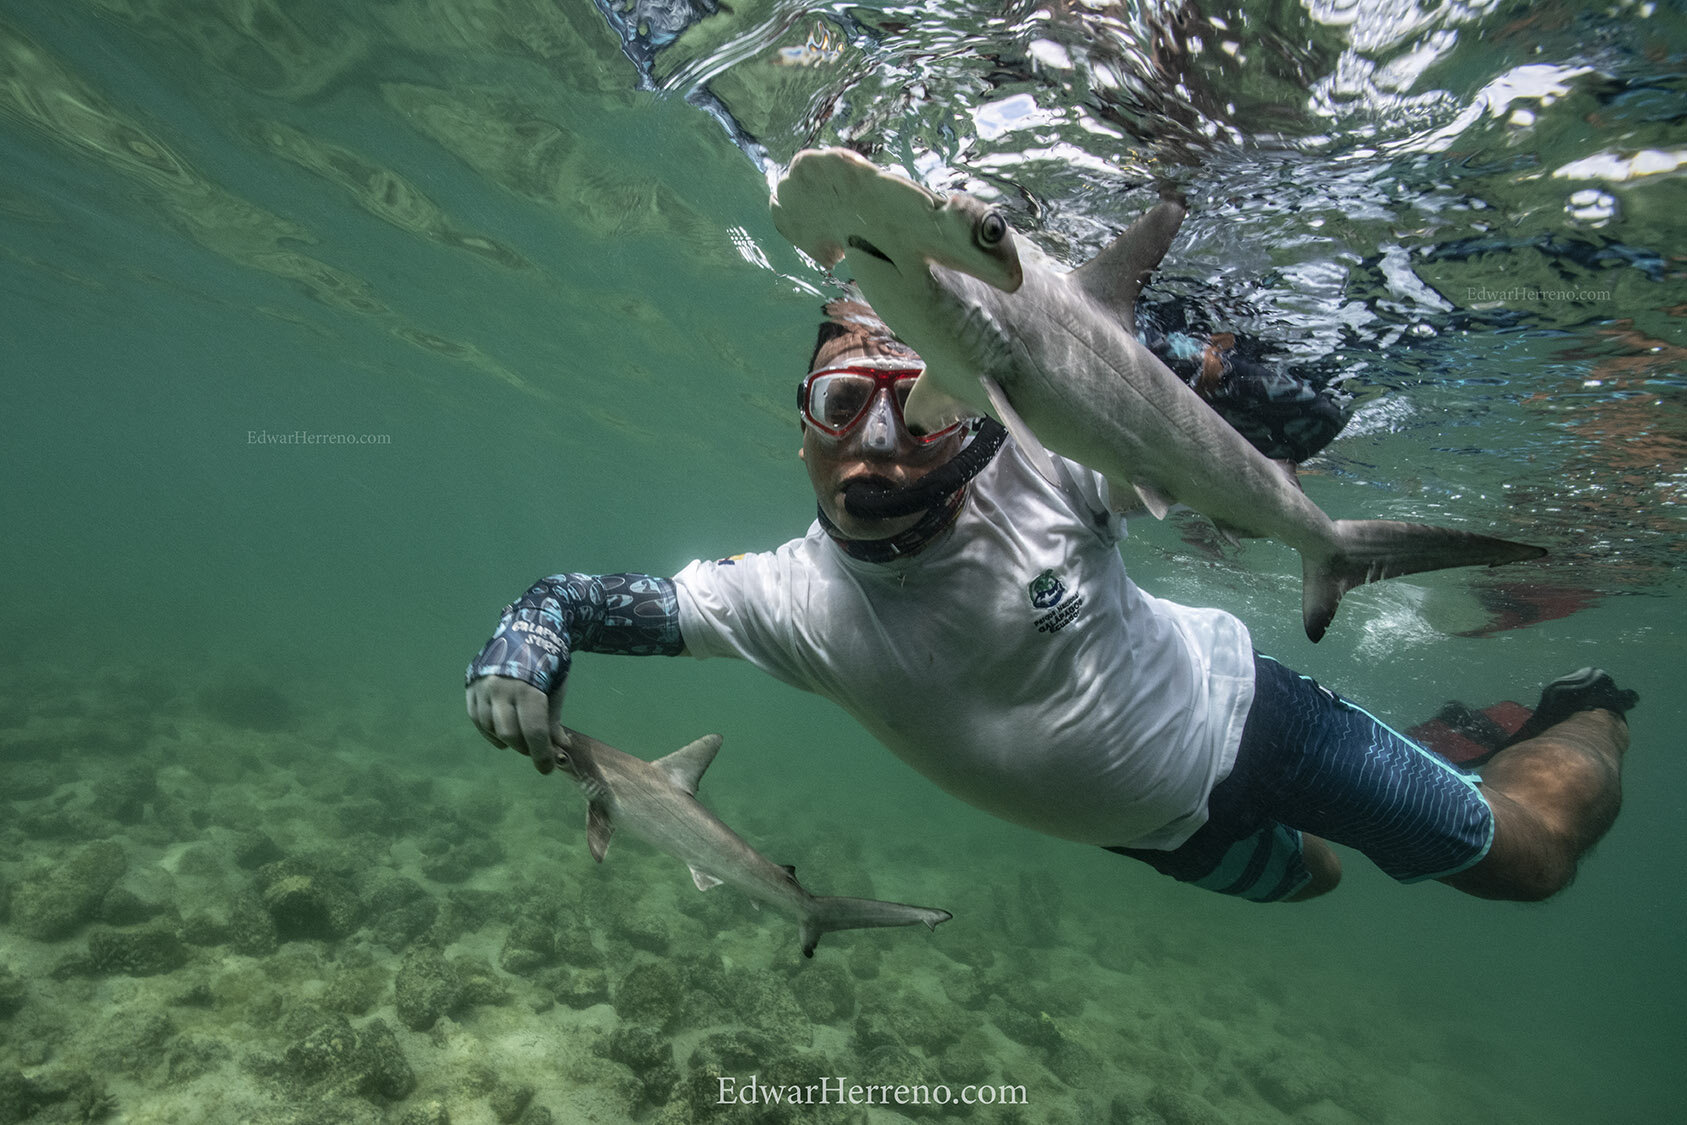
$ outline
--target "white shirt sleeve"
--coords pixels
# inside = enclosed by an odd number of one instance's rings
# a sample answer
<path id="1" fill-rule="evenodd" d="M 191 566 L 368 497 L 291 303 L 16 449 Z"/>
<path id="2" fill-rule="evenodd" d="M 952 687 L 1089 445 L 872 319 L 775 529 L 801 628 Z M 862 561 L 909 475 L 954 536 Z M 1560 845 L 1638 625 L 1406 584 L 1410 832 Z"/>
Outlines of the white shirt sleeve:
<path id="1" fill-rule="evenodd" d="M 716 560 L 695 560 L 674 576 L 678 600 L 681 636 L 690 655 L 700 658 L 727 656 L 744 659 L 779 679 L 803 686 L 793 651 L 793 605 L 804 596 L 800 577 L 793 581 L 792 543 L 773 552 L 757 552 Z"/>

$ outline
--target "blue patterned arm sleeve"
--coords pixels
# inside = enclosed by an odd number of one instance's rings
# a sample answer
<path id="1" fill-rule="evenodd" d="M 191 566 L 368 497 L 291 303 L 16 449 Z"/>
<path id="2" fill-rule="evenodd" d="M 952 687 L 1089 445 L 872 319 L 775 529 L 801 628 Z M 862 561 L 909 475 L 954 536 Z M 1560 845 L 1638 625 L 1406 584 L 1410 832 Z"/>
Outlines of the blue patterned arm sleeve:
<path id="1" fill-rule="evenodd" d="M 547 693 L 567 679 L 573 651 L 642 655 L 678 655 L 683 651 L 676 590 L 672 579 L 622 572 L 608 575 L 562 574 L 542 579 L 504 610 L 497 631 L 467 669 L 465 684 L 492 674 L 519 679 Z"/>

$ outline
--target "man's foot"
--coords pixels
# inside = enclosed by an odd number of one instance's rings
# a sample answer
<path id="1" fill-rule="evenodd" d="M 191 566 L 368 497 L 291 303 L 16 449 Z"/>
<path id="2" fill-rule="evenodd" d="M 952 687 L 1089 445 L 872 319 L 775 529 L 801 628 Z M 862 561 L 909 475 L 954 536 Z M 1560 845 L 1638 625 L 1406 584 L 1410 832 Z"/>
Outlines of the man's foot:
<path id="1" fill-rule="evenodd" d="M 1617 687 L 1609 673 L 1595 667 L 1586 667 L 1552 682 L 1543 689 L 1540 701 L 1531 716 L 1502 745 L 1499 750 L 1535 737 L 1573 715 L 1583 711 L 1603 709 L 1622 716 L 1639 702 L 1638 692 Z"/>

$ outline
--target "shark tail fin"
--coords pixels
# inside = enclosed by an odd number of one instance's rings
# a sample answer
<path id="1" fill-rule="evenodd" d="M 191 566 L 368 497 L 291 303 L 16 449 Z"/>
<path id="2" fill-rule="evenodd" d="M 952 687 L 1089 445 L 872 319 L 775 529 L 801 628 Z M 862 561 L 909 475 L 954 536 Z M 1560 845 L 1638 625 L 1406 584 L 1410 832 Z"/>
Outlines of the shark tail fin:
<path id="1" fill-rule="evenodd" d="M 847 929 L 901 926 L 922 924 L 932 931 L 938 924 L 952 919 L 952 914 L 944 910 L 861 898 L 814 896 L 808 900 L 801 922 L 801 946 L 804 957 L 811 957 L 823 933 Z"/>
<path id="2" fill-rule="evenodd" d="M 1322 638 L 1344 593 L 1359 585 L 1401 575 L 1472 565 L 1492 565 L 1537 558 L 1547 553 L 1543 548 L 1463 531 L 1420 524 L 1379 520 L 1338 520 L 1334 521 L 1335 551 L 1321 557 L 1303 554 L 1303 623 L 1307 635 L 1314 643 Z"/>

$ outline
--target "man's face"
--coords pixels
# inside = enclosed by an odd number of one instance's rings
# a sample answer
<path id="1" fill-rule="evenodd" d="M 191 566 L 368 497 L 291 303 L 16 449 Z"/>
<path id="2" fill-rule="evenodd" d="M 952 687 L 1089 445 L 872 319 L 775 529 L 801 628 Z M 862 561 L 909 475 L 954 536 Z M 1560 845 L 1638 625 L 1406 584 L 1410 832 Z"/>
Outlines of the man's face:
<path id="1" fill-rule="evenodd" d="M 860 479 L 875 479 L 891 487 L 904 488 L 951 459 L 964 443 L 964 428 L 938 440 L 923 444 L 910 434 L 892 400 L 890 388 L 880 388 L 860 425 L 840 437 L 833 437 L 805 421 L 802 456 L 821 510 L 843 536 L 855 539 L 878 539 L 892 537 L 920 522 L 923 512 L 894 518 L 874 519 L 851 516 L 844 507 L 844 487 Z"/>

